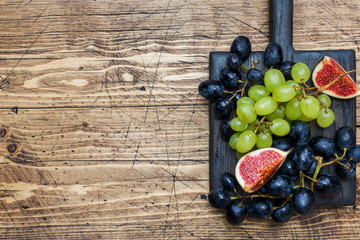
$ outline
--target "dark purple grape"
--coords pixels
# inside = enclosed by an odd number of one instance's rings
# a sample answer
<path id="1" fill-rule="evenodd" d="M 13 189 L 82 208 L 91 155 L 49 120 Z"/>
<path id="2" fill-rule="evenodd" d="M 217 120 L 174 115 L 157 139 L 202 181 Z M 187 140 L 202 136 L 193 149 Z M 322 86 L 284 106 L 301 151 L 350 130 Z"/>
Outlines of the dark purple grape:
<path id="1" fill-rule="evenodd" d="M 320 193 L 324 196 L 329 197 L 337 195 L 340 191 L 341 191 L 342 187 L 341 183 L 339 179 L 332 175 L 319 175 L 317 179 L 318 182 L 315 184 L 315 188 L 316 192 Z"/>
<path id="2" fill-rule="evenodd" d="M 249 216 L 262 219 L 265 219 L 271 216 L 273 210 L 272 209 L 272 205 L 270 201 L 267 200 L 269 199 L 257 199 L 249 203 L 249 204 L 247 208 L 248 214 Z"/>
<path id="3" fill-rule="evenodd" d="M 294 64 L 295 66 L 295 62 L 291 61 L 284 61 L 280 66 L 280 70 L 283 74 L 286 80 L 291 80 L 293 79 L 291 75 L 291 71 Z"/>
<path id="4" fill-rule="evenodd" d="M 234 53 L 230 53 L 227 58 L 227 66 L 232 69 L 237 71 L 243 63 L 244 61 L 244 59 L 241 59 L 239 55 Z"/>
<path id="5" fill-rule="evenodd" d="M 350 160 L 355 163 L 356 163 L 360 162 L 360 146 L 356 146 L 352 148 L 348 151 L 346 157 L 347 155 L 348 160 Z"/>
<path id="6" fill-rule="evenodd" d="M 253 84 L 262 85 L 264 84 L 264 76 L 265 74 L 261 70 L 254 68 L 250 69 L 249 69 L 247 73 L 247 79 L 253 83 Z"/>
<path id="7" fill-rule="evenodd" d="M 267 184 L 267 191 L 270 195 L 275 196 L 282 197 L 286 197 L 290 195 L 294 186 L 292 179 L 289 176 L 285 175 L 275 175 L 275 176 L 271 178 Z"/>
<path id="8" fill-rule="evenodd" d="M 227 189 L 221 188 L 217 188 L 210 192 L 209 196 L 208 194 L 208 199 L 212 207 L 216 208 L 221 209 L 228 207 L 231 203 L 231 201 L 230 197 L 231 197 L 230 193 Z"/>
<path id="9" fill-rule="evenodd" d="M 251 43 L 249 39 L 247 37 L 243 36 L 237 36 L 233 41 L 230 48 L 230 52 L 235 53 L 239 55 L 240 59 L 244 60 L 248 58 L 250 56 L 251 52 Z"/>
<path id="10" fill-rule="evenodd" d="M 232 90 L 237 90 L 240 86 L 241 83 L 239 81 L 241 80 L 241 76 L 238 71 L 226 67 L 222 69 L 220 74 L 219 77 L 221 83 L 223 84 L 224 88 L 231 91 Z"/>
<path id="11" fill-rule="evenodd" d="M 315 155 L 323 157 L 327 159 L 333 157 L 336 152 L 336 146 L 333 140 L 329 138 L 322 136 L 318 136 L 313 138 L 309 141 L 309 145 L 313 150 Z"/>
<path id="12" fill-rule="evenodd" d="M 356 170 L 355 163 L 351 161 L 341 161 L 341 163 L 349 167 L 349 169 L 348 169 L 342 165 L 338 164 L 336 166 L 336 171 L 337 175 L 344 179 L 347 179 L 352 178 L 356 176 Z"/>
<path id="13" fill-rule="evenodd" d="M 267 185 L 266 184 L 264 185 L 259 189 L 257 190 L 262 194 L 266 194 L 267 192 Z"/>
<path id="14" fill-rule="evenodd" d="M 317 162 L 316 159 L 308 170 L 304 171 L 304 175 L 305 174 L 308 176 L 313 177 L 315 171 L 317 166 Z M 320 168 L 318 175 L 319 174 L 322 172 L 323 168 Z"/>
<path id="15" fill-rule="evenodd" d="M 284 162 L 281 166 L 278 171 L 279 173 L 287 175 L 293 177 L 291 176 L 295 176 L 299 175 L 299 172 L 295 166 L 295 164 L 292 160 L 292 156 L 291 158 L 290 154 L 294 155 L 294 151 L 290 153 Z"/>
<path id="16" fill-rule="evenodd" d="M 291 202 L 287 202 L 284 206 L 273 211 L 273 214 L 271 215 L 272 219 L 276 222 L 281 223 L 285 222 L 289 220 L 292 214 L 293 208 L 291 204 Z"/>
<path id="17" fill-rule="evenodd" d="M 247 214 L 247 210 L 245 204 L 241 203 L 242 202 L 238 199 L 232 201 L 231 205 L 227 208 L 226 213 L 226 218 L 229 223 L 233 225 L 239 224 L 244 221 L 245 218 Z"/>
<path id="18" fill-rule="evenodd" d="M 338 149 L 341 150 L 346 147 L 348 149 L 354 148 L 356 144 L 356 139 L 354 130 L 351 127 L 345 126 L 336 130 L 334 141 Z"/>
<path id="19" fill-rule="evenodd" d="M 315 200 L 315 196 L 313 192 L 309 189 L 305 187 L 299 187 L 293 190 L 292 204 L 294 208 L 297 212 L 301 214 L 305 214 L 309 212 L 310 211 Z"/>
<path id="20" fill-rule="evenodd" d="M 198 87 L 198 90 L 201 96 L 210 101 L 215 101 L 224 95 L 223 94 L 224 87 L 220 81 L 208 80 L 204 80 L 206 81 L 201 82 Z"/>
<path id="21" fill-rule="evenodd" d="M 309 170 L 315 160 L 313 150 L 307 145 L 302 145 L 304 146 L 300 146 L 296 149 L 295 150 L 293 160 L 296 168 L 300 171 L 305 171 Z"/>
<path id="22" fill-rule="evenodd" d="M 283 53 L 282 48 L 280 44 L 276 42 L 272 42 L 268 44 L 265 50 L 264 57 L 264 62 L 265 66 L 269 68 L 272 67 L 279 69 L 281 64 L 283 61 Z"/>
<path id="23" fill-rule="evenodd" d="M 232 102 L 225 98 L 220 98 L 214 103 L 212 108 L 213 110 L 213 112 L 217 118 L 221 119 L 230 116 L 232 112 Z"/>
<path id="24" fill-rule="evenodd" d="M 221 177 L 220 182 L 221 180 L 221 185 L 226 189 L 233 191 L 237 188 L 238 184 L 237 185 L 237 181 L 234 175 L 230 173 L 226 172 L 222 174 Z"/>
<path id="25" fill-rule="evenodd" d="M 286 151 L 290 150 L 292 148 L 291 141 L 289 138 L 285 137 L 280 137 L 282 138 L 274 138 L 272 145 L 272 147 L 277 148 L 281 150 Z"/>
<path id="26" fill-rule="evenodd" d="M 231 128 L 230 123 L 232 119 L 231 115 L 230 117 L 222 119 L 219 126 L 219 130 L 221 138 L 225 141 L 229 141 L 230 137 L 236 132 Z"/>
<path id="27" fill-rule="evenodd" d="M 293 145 L 296 146 L 296 145 L 301 146 L 307 144 L 311 138 L 311 134 L 310 129 L 306 123 L 302 121 L 293 121 L 291 125 L 289 135 L 294 141 Z"/>

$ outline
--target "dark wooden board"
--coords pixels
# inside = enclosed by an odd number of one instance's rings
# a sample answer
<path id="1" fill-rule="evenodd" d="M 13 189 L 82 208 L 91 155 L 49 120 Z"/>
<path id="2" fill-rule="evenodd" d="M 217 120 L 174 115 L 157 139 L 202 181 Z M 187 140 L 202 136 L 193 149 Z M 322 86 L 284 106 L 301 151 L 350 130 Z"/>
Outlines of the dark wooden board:
<path id="1" fill-rule="evenodd" d="M 275 41 L 281 44 L 284 52 L 284 61 L 287 60 L 306 63 L 312 71 L 318 62 L 325 56 L 329 56 L 333 58 L 347 71 L 356 69 L 355 60 L 355 52 L 351 50 L 306 51 L 297 51 L 292 48 L 292 13 L 293 3 L 289 0 L 270 0 L 270 41 Z M 210 103 L 210 116 L 209 114 L 210 127 L 210 190 L 220 186 L 219 178 L 223 172 L 233 172 L 236 164 L 236 152 L 229 147 L 228 142 L 223 141 L 220 136 L 219 129 L 220 121 L 215 118 Z M 336 130 L 342 126 L 349 126 L 355 130 L 356 128 L 356 102 L 355 98 L 346 100 L 332 98 L 332 104 L 330 108 L 335 112 L 335 121 L 330 127 L 323 129 L 310 122 L 312 134 L 312 136 L 322 135 L 328 137 L 333 138 Z M 356 177 L 342 181 L 342 192 L 335 196 L 330 198 L 316 197 L 316 205 L 337 206 L 354 205 L 356 198 Z M 226 64 L 226 59 L 229 52 L 211 52 L 209 63 L 209 79 L 217 81 L 221 70 Z M 245 67 L 250 67 L 253 61 L 259 61 L 257 67 L 261 69 L 266 69 L 263 64 L 263 52 L 253 52 L 244 64 Z M 329 166 L 324 169 L 324 173 L 334 173 L 334 166 Z M 350 76 L 356 81 L 354 73 Z"/>

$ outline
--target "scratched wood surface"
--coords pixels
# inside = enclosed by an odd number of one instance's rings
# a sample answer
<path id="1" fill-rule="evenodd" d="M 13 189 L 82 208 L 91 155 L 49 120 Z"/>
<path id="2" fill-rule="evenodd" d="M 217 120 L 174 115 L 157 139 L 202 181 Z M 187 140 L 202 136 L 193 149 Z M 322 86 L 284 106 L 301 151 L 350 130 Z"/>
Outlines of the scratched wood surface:
<path id="1" fill-rule="evenodd" d="M 197 94 L 197 85 L 208 77 L 208 56 L 210 51 L 227 51 L 234 36 L 245 35 L 251 39 L 254 51 L 263 51 L 268 41 L 268 1 L 198 0 L 155 1 L 132 0 L 123 1 L 109 0 L 1 0 L 0 5 L 0 73 L 2 77 L 0 99 L 0 239 L 274 239 L 360 239 L 360 207 L 328 207 L 316 208 L 306 216 L 295 215 L 290 222 L 280 225 L 269 220 L 259 221 L 248 218 L 241 226 L 233 227 L 226 223 L 223 212 L 210 208 L 206 198 L 209 189 L 209 167 L 208 163 L 209 143 L 208 103 Z M 300 50 L 356 49 L 357 67 L 360 56 L 360 3 L 356 0 L 335 1 L 331 0 L 306 1 L 300 0 L 294 2 L 294 47 Z M 360 132 L 358 127 L 358 144 Z"/>

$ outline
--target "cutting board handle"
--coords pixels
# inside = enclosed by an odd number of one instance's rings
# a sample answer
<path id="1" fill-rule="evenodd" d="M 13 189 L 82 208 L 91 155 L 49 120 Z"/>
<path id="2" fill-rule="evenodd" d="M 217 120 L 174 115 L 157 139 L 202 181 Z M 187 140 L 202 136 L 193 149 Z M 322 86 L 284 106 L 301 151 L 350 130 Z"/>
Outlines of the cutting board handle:
<path id="1" fill-rule="evenodd" d="M 284 51 L 290 52 L 294 50 L 292 45 L 293 29 L 293 0 L 270 0 L 270 7 L 269 11 L 270 17 L 269 22 L 270 38 L 270 42 L 278 42 L 282 47 Z"/>

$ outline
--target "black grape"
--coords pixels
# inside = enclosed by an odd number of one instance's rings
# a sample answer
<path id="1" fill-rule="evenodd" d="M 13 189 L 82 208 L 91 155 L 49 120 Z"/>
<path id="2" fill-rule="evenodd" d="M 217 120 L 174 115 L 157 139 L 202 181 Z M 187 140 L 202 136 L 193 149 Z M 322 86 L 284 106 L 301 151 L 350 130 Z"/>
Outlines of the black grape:
<path id="1" fill-rule="evenodd" d="M 280 208 L 276 208 L 278 209 L 274 210 L 272 216 L 271 214 L 272 219 L 276 222 L 281 223 L 285 222 L 289 220 L 292 214 L 293 206 L 292 208 L 291 202 L 287 202 L 285 205 Z"/>
<path id="2" fill-rule="evenodd" d="M 295 62 L 291 61 L 284 61 L 280 66 L 280 70 L 283 74 L 286 80 L 291 80 L 293 79 L 291 75 L 291 71 L 294 64 L 295 66 Z"/>
<path id="3" fill-rule="evenodd" d="M 339 150 L 343 150 L 343 148 L 351 149 L 351 148 L 355 147 L 356 143 L 356 139 L 354 131 L 351 127 L 345 126 L 336 130 L 334 141 L 336 145 Z"/>
<path id="4" fill-rule="evenodd" d="M 247 73 L 247 79 L 253 83 L 254 84 L 263 85 L 264 83 L 264 76 L 265 74 L 261 70 L 254 68 L 250 69 L 249 69 Z"/>
<path id="5" fill-rule="evenodd" d="M 215 101 L 224 95 L 223 94 L 224 87 L 220 81 L 210 80 L 206 80 L 202 82 L 201 82 L 198 87 L 198 90 L 201 96 L 210 101 Z"/>
<path id="6" fill-rule="evenodd" d="M 294 140 L 294 144 L 292 145 L 299 145 L 299 146 L 307 144 L 311 138 L 311 134 L 310 129 L 306 123 L 302 121 L 293 121 L 290 127 L 290 131 L 288 135 L 289 136 Z"/>
<path id="7" fill-rule="evenodd" d="M 241 75 L 235 70 L 226 67 L 221 70 L 221 72 L 219 78 L 221 82 L 224 86 L 224 88 L 231 91 L 232 90 L 237 90 L 239 87 L 241 83 L 239 82 L 241 79 Z"/>
<path id="8" fill-rule="evenodd" d="M 316 185 L 315 183 L 315 190 L 320 193 L 324 196 L 329 197 L 337 195 L 340 191 L 341 191 L 342 187 L 340 180 L 334 176 L 329 174 L 327 175 L 322 175 L 318 176 L 317 181 L 318 181 Z"/>
<path id="9" fill-rule="evenodd" d="M 239 55 L 240 59 L 244 60 L 248 58 L 250 56 L 251 52 L 251 43 L 249 39 L 247 37 L 243 36 L 237 36 L 233 41 L 230 48 L 230 52 L 235 53 Z"/>
<path id="10" fill-rule="evenodd" d="M 227 208 L 226 213 L 226 218 L 229 223 L 233 225 L 239 224 L 244 221 L 245 217 L 246 217 L 247 211 L 245 204 L 239 202 L 242 202 L 238 199 L 232 201 L 231 205 Z"/>
<path id="11" fill-rule="evenodd" d="M 212 108 L 214 113 L 216 117 L 220 119 L 223 118 L 230 116 L 230 115 L 232 112 L 232 102 L 225 98 L 220 98 L 214 103 Z"/>
<path id="12" fill-rule="evenodd" d="M 221 188 L 217 188 L 210 192 L 209 196 L 208 194 L 208 199 L 212 207 L 213 206 L 214 208 L 218 208 L 220 209 L 225 208 L 231 204 L 230 193 L 227 189 Z"/>
<path id="13" fill-rule="evenodd" d="M 273 67 L 279 69 L 281 64 L 283 61 L 283 53 L 282 48 L 279 43 L 275 42 L 273 42 L 268 44 L 265 50 L 264 57 L 264 62 L 265 66 L 269 68 Z"/>
<path id="14" fill-rule="evenodd" d="M 294 208 L 297 212 L 301 214 L 305 214 L 309 212 L 310 211 L 315 200 L 315 196 L 313 192 L 309 189 L 305 187 L 299 187 L 293 190 L 292 204 Z"/>

